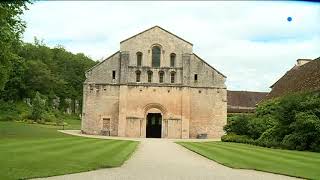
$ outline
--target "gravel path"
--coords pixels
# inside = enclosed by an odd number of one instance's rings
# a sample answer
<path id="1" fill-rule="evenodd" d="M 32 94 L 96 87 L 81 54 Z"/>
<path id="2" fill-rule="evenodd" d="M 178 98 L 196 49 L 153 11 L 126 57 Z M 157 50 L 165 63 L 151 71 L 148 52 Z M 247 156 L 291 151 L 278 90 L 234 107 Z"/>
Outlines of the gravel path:
<path id="1" fill-rule="evenodd" d="M 228 168 L 190 151 L 179 145 L 174 143 L 172 140 L 162 139 L 139 139 L 141 142 L 137 150 L 133 155 L 123 166 L 116 168 L 102 169 L 93 171 L 46 178 L 52 180 L 60 179 L 95 180 L 105 179 L 116 180 L 164 180 L 168 179 L 181 180 L 196 180 L 231 179 L 242 179 L 246 180 L 251 179 L 296 179 L 291 177 L 251 170 L 244 170 Z M 77 135 L 78 131 L 63 131 L 66 133 Z M 99 136 L 93 136 L 99 138 L 106 138 Z"/>

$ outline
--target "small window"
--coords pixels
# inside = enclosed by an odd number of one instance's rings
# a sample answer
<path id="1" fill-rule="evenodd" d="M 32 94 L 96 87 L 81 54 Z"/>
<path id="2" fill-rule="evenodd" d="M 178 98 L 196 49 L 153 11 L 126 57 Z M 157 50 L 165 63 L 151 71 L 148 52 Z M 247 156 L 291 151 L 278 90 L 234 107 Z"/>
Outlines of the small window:
<path id="1" fill-rule="evenodd" d="M 194 81 L 197 82 L 198 80 L 198 75 L 196 74 L 194 74 Z"/>
<path id="2" fill-rule="evenodd" d="M 116 71 L 112 71 L 112 79 L 116 79 Z"/>
<path id="3" fill-rule="evenodd" d="M 136 82 L 140 82 L 140 78 L 141 72 L 140 71 L 136 71 Z"/>
<path id="4" fill-rule="evenodd" d="M 171 72 L 171 83 L 175 83 L 175 72 Z"/>
<path id="5" fill-rule="evenodd" d="M 110 118 L 103 118 L 103 129 L 106 130 L 110 130 Z"/>
<path id="6" fill-rule="evenodd" d="M 152 78 L 153 72 L 152 71 L 148 71 L 148 82 L 151 83 L 152 82 Z"/>
<path id="7" fill-rule="evenodd" d="M 164 82 L 164 73 L 165 72 L 161 71 L 159 73 L 159 82 L 162 83 Z"/>
<path id="8" fill-rule="evenodd" d="M 170 56 L 170 67 L 175 67 L 176 54 L 175 53 L 171 53 Z"/>
<path id="9" fill-rule="evenodd" d="M 106 135 L 110 136 L 111 127 L 110 124 L 111 126 L 110 119 L 111 118 L 103 118 L 103 125 L 101 133 L 104 135 Z"/>
<path id="10" fill-rule="evenodd" d="M 136 53 L 137 57 L 137 66 L 139 66 L 139 68 L 142 64 L 142 53 L 140 52 L 138 52 Z"/>

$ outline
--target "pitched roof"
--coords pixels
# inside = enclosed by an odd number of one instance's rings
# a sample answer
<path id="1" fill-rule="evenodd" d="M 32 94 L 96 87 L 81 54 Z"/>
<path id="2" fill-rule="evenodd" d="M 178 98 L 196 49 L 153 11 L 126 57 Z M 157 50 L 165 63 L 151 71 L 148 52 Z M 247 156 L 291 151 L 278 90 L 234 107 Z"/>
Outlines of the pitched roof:
<path id="1" fill-rule="evenodd" d="M 221 75 L 226 78 L 228 78 L 226 76 L 212 66 L 204 60 L 194 53 L 192 54 L 195 56 L 207 65 L 211 68 L 216 71 Z"/>
<path id="2" fill-rule="evenodd" d="M 85 71 L 85 73 L 90 71 L 101 64 L 105 61 L 109 59 L 121 51 L 118 51 L 116 52 L 103 60 L 100 62 L 99 62 L 92 67 Z"/>
<path id="3" fill-rule="evenodd" d="M 130 37 L 120 42 L 121 43 L 125 42 L 126 41 L 135 37 L 148 31 L 155 28 L 158 28 L 172 35 L 185 42 L 193 46 L 193 44 L 178 36 L 172 33 L 165 29 L 164 29 L 161 27 L 157 25 L 155 26 L 154 26 L 141 32 Z"/>
<path id="4" fill-rule="evenodd" d="M 227 105 L 233 106 L 250 107 L 255 107 L 257 103 L 258 103 L 269 93 L 267 92 L 262 92 L 244 91 L 229 91 L 228 89 L 227 94 Z"/>
<path id="5" fill-rule="evenodd" d="M 313 60 L 308 63 L 305 64 L 300 66 L 295 66 L 288 71 L 275 83 L 271 86 L 272 90 L 271 91 L 267 96 L 266 98 L 268 99 L 281 96 L 289 93 L 305 91 L 311 91 L 320 90 L 320 57 L 318 58 Z"/>

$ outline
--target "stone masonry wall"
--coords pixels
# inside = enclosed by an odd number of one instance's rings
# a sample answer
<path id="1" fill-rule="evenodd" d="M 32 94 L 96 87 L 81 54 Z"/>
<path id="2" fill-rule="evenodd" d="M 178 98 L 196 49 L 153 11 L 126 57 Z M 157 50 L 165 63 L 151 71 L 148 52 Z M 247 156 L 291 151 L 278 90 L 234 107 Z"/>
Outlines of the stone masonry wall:
<path id="1" fill-rule="evenodd" d="M 226 123 L 227 113 L 227 102 L 225 81 L 226 77 L 212 67 L 199 57 L 193 53 L 192 48 L 193 45 L 170 33 L 157 26 L 126 40 L 120 42 L 120 51 L 114 54 L 85 73 L 87 78 L 84 84 L 82 127 L 83 132 L 90 134 L 100 134 L 103 127 L 103 119 L 110 119 L 111 129 L 111 135 L 115 136 L 146 137 L 146 114 L 157 112 L 162 114 L 162 138 L 196 138 L 198 134 L 207 133 L 209 138 L 219 138 L 223 133 L 223 127 Z M 151 67 L 152 57 L 152 47 L 155 45 L 160 46 L 161 50 L 160 67 Z M 175 67 L 170 67 L 170 54 L 175 52 L 176 56 Z M 137 52 L 142 52 L 142 67 L 137 67 Z M 159 84 L 159 70 L 165 71 L 164 82 Z M 150 69 L 153 73 L 152 83 L 147 82 L 147 73 Z M 170 72 L 175 72 L 175 82 L 171 84 L 170 77 Z M 136 71 L 141 70 L 140 82 L 136 82 Z M 112 71 L 117 72 L 114 80 L 112 76 Z M 195 74 L 197 74 L 197 80 L 193 79 Z"/>
<path id="2" fill-rule="evenodd" d="M 112 83 L 114 84 L 119 83 L 120 65 L 120 52 L 117 52 L 109 57 L 105 60 L 100 63 L 95 67 L 87 72 L 86 71 L 86 76 L 87 78 L 85 82 L 85 83 L 102 84 L 108 83 Z M 113 81 L 112 72 L 113 71 L 117 72 L 116 73 L 115 79 Z"/>
<path id="3" fill-rule="evenodd" d="M 161 54 L 161 60 L 160 67 L 170 67 L 170 54 L 175 52 L 177 61 L 176 62 L 176 67 L 182 67 L 182 54 L 187 53 L 192 53 L 192 45 L 180 39 L 175 36 L 164 31 L 158 27 L 152 29 L 127 40 L 128 41 L 121 42 L 120 47 L 121 52 L 125 51 L 130 52 L 130 58 L 129 66 L 136 66 L 136 52 L 143 52 L 142 61 L 142 66 L 147 66 L 151 67 L 152 47 L 154 45 L 159 45 L 162 51 Z"/>
<path id="4" fill-rule="evenodd" d="M 191 100 L 190 104 L 192 108 L 191 109 L 190 133 L 190 138 L 196 138 L 198 134 L 208 134 L 208 138 L 217 138 L 221 137 L 224 133 L 223 128 L 227 121 L 227 112 L 226 105 L 227 107 L 226 94 L 226 89 L 206 88 L 191 88 Z"/>
<path id="5" fill-rule="evenodd" d="M 150 109 L 157 109 L 162 115 L 162 136 L 168 138 L 181 138 L 182 122 L 184 120 L 181 115 L 181 104 L 182 94 L 183 88 L 175 87 L 161 87 L 139 86 L 128 86 L 126 92 L 126 106 L 123 125 L 118 129 L 125 128 L 126 136 L 137 137 L 146 137 L 146 116 Z M 168 131 L 168 126 L 170 127 L 170 131 Z M 171 122 L 175 119 L 175 123 Z M 188 130 L 188 127 L 183 128 Z"/>
<path id="6" fill-rule="evenodd" d="M 119 86 L 113 85 L 84 85 L 84 104 L 82 120 L 82 129 L 85 133 L 92 134 L 100 134 L 102 129 L 102 118 L 110 118 L 111 130 L 110 135 L 117 136 L 118 134 L 118 126 L 119 104 Z"/>

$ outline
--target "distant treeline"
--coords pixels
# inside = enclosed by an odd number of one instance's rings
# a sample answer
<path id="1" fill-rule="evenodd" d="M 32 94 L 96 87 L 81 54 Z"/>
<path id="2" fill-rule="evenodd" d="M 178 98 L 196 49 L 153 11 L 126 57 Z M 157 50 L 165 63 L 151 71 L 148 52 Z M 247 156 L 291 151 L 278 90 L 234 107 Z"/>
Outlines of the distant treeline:
<path id="1" fill-rule="evenodd" d="M 21 43 L 20 47 L 16 49 L 16 53 L 18 56 L 11 64 L 12 71 L 10 73 L 8 80 L 0 94 L 0 98 L 6 101 L 21 101 L 27 98 L 33 98 L 37 92 L 47 97 L 47 101 L 48 105 L 53 105 L 53 101 L 56 99 L 60 99 L 59 105 L 59 109 L 64 110 L 67 106 L 66 99 L 71 99 L 73 104 L 77 100 L 81 105 L 82 97 L 82 86 L 85 79 L 84 73 L 89 68 L 93 66 L 96 62 L 81 53 L 76 54 L 66 51 L 63 47 L 59 46 L 54 48 L 50 48 L 40 42 L 35 38 L 34 44 L 26 43 Z"/>
<path id="2" fill-rule="evenodd" d="M 31 113 L 38 114 L 34 111 L 30 112 L 33 100 L 37 100 L 40 108 L 44 111 L 40 115 L 54 111 L 64 112 L 68 109 L 74 109 L 76 103 L 81 109 L 82 93 L 82 86 L 85 79 L 85 71 L 97 63 L 82 53 L 76 54 L 66 51 L 62 46 L 58 45 L 54 48 L 50 48 L 36 38 L 33 43 L 26 43 L 22 41 L 22 36 L 27 24 L 19 17 L 28 9 L 26 5 L 30 3 L 29 1 L 5 1 L 0 3 L 0 114 L 4 121 L 8 117 L 13 117 L 20 112 L 28 112 L 22 118 L 37 117 Z"/>

